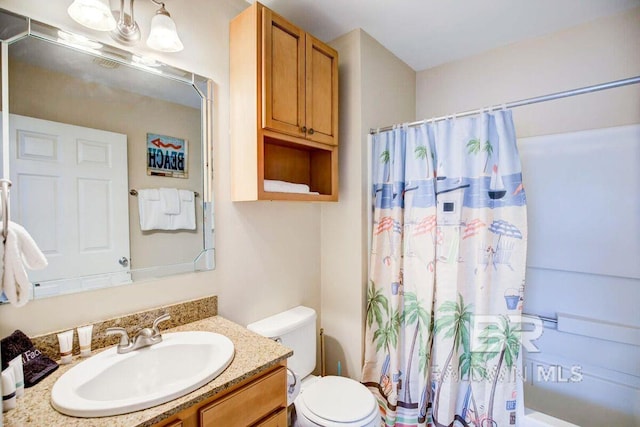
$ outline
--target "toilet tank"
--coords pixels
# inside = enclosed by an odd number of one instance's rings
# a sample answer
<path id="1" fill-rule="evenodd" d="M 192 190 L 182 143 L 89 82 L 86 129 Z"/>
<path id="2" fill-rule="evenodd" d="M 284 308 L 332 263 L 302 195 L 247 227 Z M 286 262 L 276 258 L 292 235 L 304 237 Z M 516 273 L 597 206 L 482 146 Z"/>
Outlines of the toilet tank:
<path id="1" fill-rule="evenodd" d="M 247 329 L 269 338 L 279 341 L 285 346 L 293 350 L 294 354 L 287 361 L 288 367 L 302 379 L 312 373 L 315 367 L 316 359 L 316 329 L 315 324 L 316 314 L 314 310 L 303 306 L 299 306 L 292 309 L 282 312 L 247 325 Z"/>

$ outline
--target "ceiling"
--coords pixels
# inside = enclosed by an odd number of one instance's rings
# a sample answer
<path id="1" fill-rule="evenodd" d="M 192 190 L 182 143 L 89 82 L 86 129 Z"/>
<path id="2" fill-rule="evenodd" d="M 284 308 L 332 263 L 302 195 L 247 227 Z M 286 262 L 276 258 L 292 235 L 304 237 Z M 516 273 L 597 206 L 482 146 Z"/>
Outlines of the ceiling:
<path id="1" fill-rule="evenodd" d="M 356 28 L 361 28 L 416 71 L 422 70 L 525 39 L 540 36 L 640 6 L 640 0 L 399 0 L 259 0 L 265 5 L 303 29 L 324 41 L 330 41 Z"/>

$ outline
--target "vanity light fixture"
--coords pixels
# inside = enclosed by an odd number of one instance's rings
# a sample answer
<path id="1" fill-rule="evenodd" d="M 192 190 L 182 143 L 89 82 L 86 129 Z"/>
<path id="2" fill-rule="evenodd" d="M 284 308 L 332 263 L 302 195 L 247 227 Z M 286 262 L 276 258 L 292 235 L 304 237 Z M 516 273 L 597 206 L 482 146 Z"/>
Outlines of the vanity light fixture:
<path id="1" fill-rule="evenodd" d="M 129 1 L 129 13 L 125 13 L 125 0 L 120 0 L 120 10 L 112 12 L 108 5 L 108 0 L 74 0 L 68 9 L 68 13 L 74 20 L 82 25 L 95 30 L 104 31 L 110 31 L 111 37 L 120 43 L 127 45 L 136 45 L 141 38 L 140 28 L 134 17 L 134 0 Z M 156 12 L 151 21 L 149 36 L 146 43 L 152 49 L 165 52 L 180 52 L 184 47 L 178 35 L 175 23 L 166 9 L 164 3 L 158 0 L 149 0 L 160 7 Z"/>

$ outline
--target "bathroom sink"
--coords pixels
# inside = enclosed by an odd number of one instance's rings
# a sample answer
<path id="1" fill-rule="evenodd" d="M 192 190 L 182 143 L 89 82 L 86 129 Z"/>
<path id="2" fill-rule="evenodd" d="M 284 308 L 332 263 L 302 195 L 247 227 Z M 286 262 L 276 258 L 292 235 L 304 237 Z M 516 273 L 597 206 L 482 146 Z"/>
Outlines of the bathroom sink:
<path id="1" fill-rule="evenodd" d="M 190 332 L 162 333 L 163 342 L 125 354 L 118 354 L 115 346 L 95 355 L 73 367 L 59 378 L 52 388 L 51 399 L 53 407 L 61 413 L 78 417 L 95 417 L 117 415 L 144 409 L 161 404 L 186 394 L 204 385 L 219 375 L 232 361 L 234 354 L 234 344 L 225 336 L 211 332 L 189 331 Z"/>

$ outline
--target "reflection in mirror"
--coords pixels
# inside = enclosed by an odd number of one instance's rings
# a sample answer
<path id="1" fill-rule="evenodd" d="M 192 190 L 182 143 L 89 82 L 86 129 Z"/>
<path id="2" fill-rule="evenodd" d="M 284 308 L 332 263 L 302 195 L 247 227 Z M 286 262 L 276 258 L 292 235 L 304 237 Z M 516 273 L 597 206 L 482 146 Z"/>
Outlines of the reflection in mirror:
<path id="1" fill-rule="evenodd" d="M 49 265 L 45 270 L 29 272 L 36 298 L 110 286 L 130 284 L 144 279 L 213 268 L 213 216 L 210 184 L 211 174 L 211 83 L 208 79 L 150 60 L 136 57 L 125 51 L 82 39 L 47 25 L 0 11 L 0 23 L 10 23 L 15 34 L 0 33 L 3 40 L 2 68 L 8 71 L 8 86 L 1 89 L 9 95 L 2 108 L 2 125 L 8 122 L 8 132 L 3 128 L 3 155 L 9 154 L 8 170 L 3 166 L 2 175 L 11 179 L 11 219 L 26 228 L 47 257 Z M 142 231 L 141 222 L 150 222 L 152 230 Z"/>

